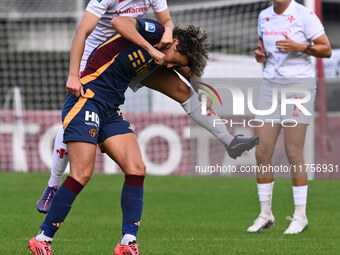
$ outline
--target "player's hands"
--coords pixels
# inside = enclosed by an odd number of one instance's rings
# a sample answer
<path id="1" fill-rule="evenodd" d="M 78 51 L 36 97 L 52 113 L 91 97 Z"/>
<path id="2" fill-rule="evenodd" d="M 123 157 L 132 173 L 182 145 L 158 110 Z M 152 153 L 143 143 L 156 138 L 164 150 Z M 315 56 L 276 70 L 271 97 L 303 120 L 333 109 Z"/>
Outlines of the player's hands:
<path id="1" fill-rule="evenodd" d="M 257 48 L 254 52 L 254 54 L 255 58 L 258 63 L 262 63 L 266 62 L 266 58 L 264 48 L 263 42 L 260 39 L 257 46 Z"/>
<path id="2" fill-rule="evenodd" d="M 165 54 L 164 54 L 155 48 L 152 47 L 148 52 L 149 52 L 150 56 L 154 59 L 155 63 L 159 65 L 163 65 L 165 56 Z"/>
<path id="3" fill-rule="evenodd" d="M 79 97 L 84 95 L 83 85 L 81 84 L 78 76 L 69 75 L 66 86 L 66 91 L 73 94 L 74 96 Z"/>
<path id="4" fill-rule="evenodd" d="M 283 34 L 283 35 L 285 38 L 285 40 L 282 40 L 276 41 L 276 46 L 279 51 L 282 52 L 300 51 L 304 51 L 305 49 L 305 45 L 303 44 L 297 43 L 293 41 L 293 40 L 289 38 L 287 34 Z"/>
<path id="5" fill-rule="evenodd" d="M 165 31 L 160 41 L 156 46 L 158 50 L 167 49 L 173 42 L 173 33 L 172 29 L 166 27 L 165 30 Z"/>
<path id="6" fill-rule="evenodd" d="M 203 92 L 199 92 L 198 97 L 201 102 L 202 100 L 203 99 L 201 98 L 206 97 L 206 102 L 207 110 L 211 109 L 212 107 L 213 102 L 211 98 L 212 97 L 207 96 L 207 94 Z"/>

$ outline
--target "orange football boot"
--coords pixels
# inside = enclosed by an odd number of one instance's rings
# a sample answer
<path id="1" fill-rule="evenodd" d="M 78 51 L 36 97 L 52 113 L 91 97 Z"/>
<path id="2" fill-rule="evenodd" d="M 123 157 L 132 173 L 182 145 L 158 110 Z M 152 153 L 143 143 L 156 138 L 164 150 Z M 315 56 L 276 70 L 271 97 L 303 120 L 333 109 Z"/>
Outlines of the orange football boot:
<path id="1" fill-rule="evenodd" d="M 35 255 L 53 255 L 53 252 L 51 246 L 51 242 L 37 241 L 34 236 L 28 243 L 27 247 L 30 251 L 32 253 Z"/>
<path id="2" fill-rule="evenodd" d="M 139 251 L 138 250 L 138 244 L 134 241 L 135 242 L 130 242 L 130 244 L 128 245 L 122 245 L 121 246 L 120 241 L 115 248 L 114 253 L 116 255 L 140 255 Z"/>

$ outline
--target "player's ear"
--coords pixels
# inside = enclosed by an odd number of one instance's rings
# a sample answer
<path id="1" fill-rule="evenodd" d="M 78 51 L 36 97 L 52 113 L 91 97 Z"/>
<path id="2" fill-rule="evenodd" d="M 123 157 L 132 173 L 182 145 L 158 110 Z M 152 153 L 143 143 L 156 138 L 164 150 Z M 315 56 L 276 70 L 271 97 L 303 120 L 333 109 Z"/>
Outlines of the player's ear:
<path id="1" fill-rule="evenodd" d="M 179 41 L 177 38 L 173 38 L 173 43 L 175 46 L 178 45 Z"/>

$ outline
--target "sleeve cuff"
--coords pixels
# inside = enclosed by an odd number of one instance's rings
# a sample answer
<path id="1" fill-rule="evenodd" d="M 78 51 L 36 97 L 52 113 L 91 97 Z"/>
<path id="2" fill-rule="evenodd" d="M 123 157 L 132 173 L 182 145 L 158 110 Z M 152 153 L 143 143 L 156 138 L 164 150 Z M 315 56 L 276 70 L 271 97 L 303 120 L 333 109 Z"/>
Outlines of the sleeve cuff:
<path id="1" fill-rule="evenodd" d="M 87 11 L 96 16 L 99 18 L 103 17 L 102 16 L 102 14 L 96 10 L 90 7 L 87 7 L 86 10 Z"/>
<path id="2" fill-rule="evenodd" d="M 326 33 L 324 32 L 326 31 L 322 30 L 318 32 L 311 36 L 310 40 L 314 41 L 316 39 L 322 35 Z"/>

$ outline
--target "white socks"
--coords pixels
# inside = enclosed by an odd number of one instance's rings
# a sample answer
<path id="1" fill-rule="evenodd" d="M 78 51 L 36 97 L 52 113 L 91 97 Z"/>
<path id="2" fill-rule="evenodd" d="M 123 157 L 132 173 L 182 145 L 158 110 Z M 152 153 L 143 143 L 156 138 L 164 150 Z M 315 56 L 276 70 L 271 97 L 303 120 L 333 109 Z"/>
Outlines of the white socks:
<path id="1" fill-rule="evenodd" d="M 44 231 L 41 230 L 36 236 L 35 238 L 37 241 L 52 242 L 53 238 L 49 237 L 45 235 L 44 236 Z"/>
<path id="2" fill-rule="evenodd" d="M 53 157 L 51 171 L 51 175 L 48 184 L 49 187 L 55 186 L 60 187 L 61 183 L 62 176 L 65 171 L 66 167 L 68 163 L 68 156 L 67 147 L 65 143 L 63 143 L 63 138 L 64 130 L 61 128 L 58 133 L 56 137 L 53 152 Z"/>
<path id="3" fill-rule="evenodd" d="M 130 242 L 136 241 L 136 237 L 134 235 L 128 234 L 124 234 L 120 242 L 121 245 L 129 245 Z"/>
<path id="4" fill-rule="evenodd" d="M 306 218 L 306 211 L 307 197 L 308 185 L 304 185 L 306 186 L 294 186 L 292 187 L 293 191 L 293 195 L 295 207 L 295 210 L 293 218 L 304 219 Z"/>
<path id="5" fill-rule="evenodd" d="M 191 97 L 188 100 L 181 104 L 185 112 L 189 115 L 191 119 L 201 126 L 207 130 L 213 135 L 222 143 L 226 146 L 230 144 L 230 143 L 234 138 L 228 131 L 225 125 L 220 125 L 222 124 L 216 125 L 214 128 L 214 119 L 219 119 L 219 115 L 202 115 L 201 112 L 201 104 L 198 98 L 198 97 L 197 93 L 192 93 Z"/>
<path id="6" fill-rule="evenodd" d="M 293 191 L 293 196 L 294 200 L 295 210 L 293 217 L 296 218 L 301 219 L 305 219 L 306 217 L 306 213 L 307 195 L 308 185 L 304 185 L 306 186 L 294 186 L 292 187 Z M 257 186 L 258 190 L 259 200 L 261 204 L 261 214 L 270 215 L 272 214 L 271 206 L 272 204 L 272 198 L 274 182 L 270 183 L 260 184 L 258 182 Z"/>
<path id="7" fill-rule="evenodd" d="M 270 215 L 272 215 L 271 204 L 272 206 L 272 198 L 274 182 L 269 183 L 261 184 L 257 183 L 258 192 L 259 200 L 261 204 L 261 214 Z"/>

